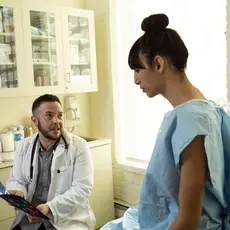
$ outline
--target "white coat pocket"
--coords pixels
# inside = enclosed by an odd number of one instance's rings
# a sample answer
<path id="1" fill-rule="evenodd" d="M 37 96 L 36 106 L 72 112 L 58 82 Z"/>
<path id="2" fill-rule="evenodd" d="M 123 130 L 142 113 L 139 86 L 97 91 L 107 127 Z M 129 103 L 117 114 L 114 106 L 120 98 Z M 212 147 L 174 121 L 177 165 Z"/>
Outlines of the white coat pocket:
<path id="1" fill-rule="evenodd" d="M 60 168 L 55 168 L 52 172 L 52 181 L 53 179 L 52 183 L 56 188 L 56 192 L 60 194 L 63 194 L 66 190 L 70 189 L 72 184 L 73 166 L 71 166 L 65 165 L 67 166 L 58 167 Z"/>

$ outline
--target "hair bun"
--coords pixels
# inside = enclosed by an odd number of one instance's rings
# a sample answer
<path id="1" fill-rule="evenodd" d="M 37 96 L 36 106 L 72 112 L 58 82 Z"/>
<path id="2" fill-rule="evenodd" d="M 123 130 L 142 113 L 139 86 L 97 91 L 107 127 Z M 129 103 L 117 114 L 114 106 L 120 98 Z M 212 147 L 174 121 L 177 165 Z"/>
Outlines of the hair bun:
<path id="1" fill-rule="evenodd" d="M 168 19 L 167 15 L 163 14 L 153 14 L 155 15 L 150 15 L 150 16 L 145 18 L 142 22 L 141 26 L 142 30 L 146 32 L 153 31 L 159 31 L 163 30 L 167 27 L 169 23 L 169 19 Z"/>

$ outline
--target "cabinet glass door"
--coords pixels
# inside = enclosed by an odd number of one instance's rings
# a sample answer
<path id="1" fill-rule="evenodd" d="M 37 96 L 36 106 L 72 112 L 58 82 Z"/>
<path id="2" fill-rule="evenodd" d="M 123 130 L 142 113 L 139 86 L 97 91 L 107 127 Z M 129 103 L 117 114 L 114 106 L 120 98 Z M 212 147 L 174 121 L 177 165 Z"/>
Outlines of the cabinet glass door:
<path id="1" fill-rule="evenodd" d="M 91 74 L 90 51 L 89 28 L 89 21 L 87 17 L 68 16 L 68 32 L 69 38 L 68 36 L 69 44 L 70 68 L 70 81 L 74 84 L 91 84 Z"/>
<path id="2" fill-rule="evenodd" d="M 61 29 L 61 20 L 60 7 L 47 4 L 37 3 L 28 3 L 23 5 L 23 22 L 25 25 L 23 29 L 25 38 L 28 42 L 25 48 L 26 50 L 26 61 L 28 65 L 26 70 L 29 84 L 31 85 L 30 90 L 31 94 L 37 95 L 47 93 L 52 93 L 56 94 L 65 92 L 64 81 L 63 66 L 62 43 L 61 36 L 62 38 Z"/>
<path id="3" fill-rule="evenodd" d="M 14 21 L 13 12 L 13 8 L 11 7 L 5 7 L 0 5 L 0 88 L 16 88 L 18 87 L 18 83 L 17 66 L 16 59 L 15 38 Z"/>
<path id="4" fill-rule="evenodd" d="M 64 8 L 62 16 L 63 40 L 64 54 L 64 58 L 66 78 L 67 89 L 66 90 L 67 93 L 82 92 L 93 91 L 97 89 L 96 57 L 95 44 L 94 19 L 93 12 L 84 10 L 76 9 Z"/>
<path id="5" fill-rule="evenodd" d="M 50 86 L 58 86 L 57 67 L 56 43 L 55 24 L 55 17 L 54 13 L 50 13 L 35 11 L 30 11 L 30 19 L 31 33 L 32 55 L 33 67 L 34 85 L 35 87 Z"/>
<path id="6" fill-rule="evenodd" d="M 26 92 L 25 88 L 26 84 L 24 84 L 23 79 L 23 41 L 21 13 L 21 6 L 19 1 L 9 0 L 1 0 L 0 3 L 0 98 L 26 96 Z"/>

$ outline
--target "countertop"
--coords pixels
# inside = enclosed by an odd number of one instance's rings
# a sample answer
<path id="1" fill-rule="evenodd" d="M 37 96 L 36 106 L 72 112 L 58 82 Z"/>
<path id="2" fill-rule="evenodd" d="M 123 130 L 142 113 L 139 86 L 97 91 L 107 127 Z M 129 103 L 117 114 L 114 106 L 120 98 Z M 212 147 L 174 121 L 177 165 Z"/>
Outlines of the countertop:
<path id="1" fill-rule="evenodd" d="M 81 136 L 81 138 L 85 139 L 87 142 L 90 148 L 92 148 L 97 147 L 102 145 L 111 144 L 112 140 L 107 138 L 103 138 L 89 137 Z"/>
<path id="2" fill-rule="evenodd" d="M 0 163 L 0 169 L 1 169 L 13 166 L 13 161 L 12 160 L 10 161 Z"/>
<path id="3" fill-rule="evenodd" d="M 89 137 L 85 137 L 81 136 L 82 138 L 86 140 L 89 146 L 89 148 L 93 148 L 108 144 L 111 144 L 112 140 L 107 138 L 101 138 Z M 13 166 L 13 160 L 8 160 L 10 161 L 7 161 L 0 163 L 0 169 L 9 167 Z"/>

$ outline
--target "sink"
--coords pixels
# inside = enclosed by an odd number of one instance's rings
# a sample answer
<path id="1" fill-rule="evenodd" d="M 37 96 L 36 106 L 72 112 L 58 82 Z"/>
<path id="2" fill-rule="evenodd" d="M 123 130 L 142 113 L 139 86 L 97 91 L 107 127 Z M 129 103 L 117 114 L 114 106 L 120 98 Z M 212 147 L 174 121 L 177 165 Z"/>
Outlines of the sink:
<path id="1" fill-rule="evenodd" d="M 92 137 L 80 136 L 82 138 L 87 142 L 90 148 L 96 147 L 107 144 L 111 144 L 112 140 L 111 142 L 111 139 L 105 138 Z"/>
<path id="2" fill-rule="evenodd" d="M 88 142 L 90 142 L 98 140 L 99 139 L 91 137 L 87 137 L 79 136 L 84 139 Z"/>

